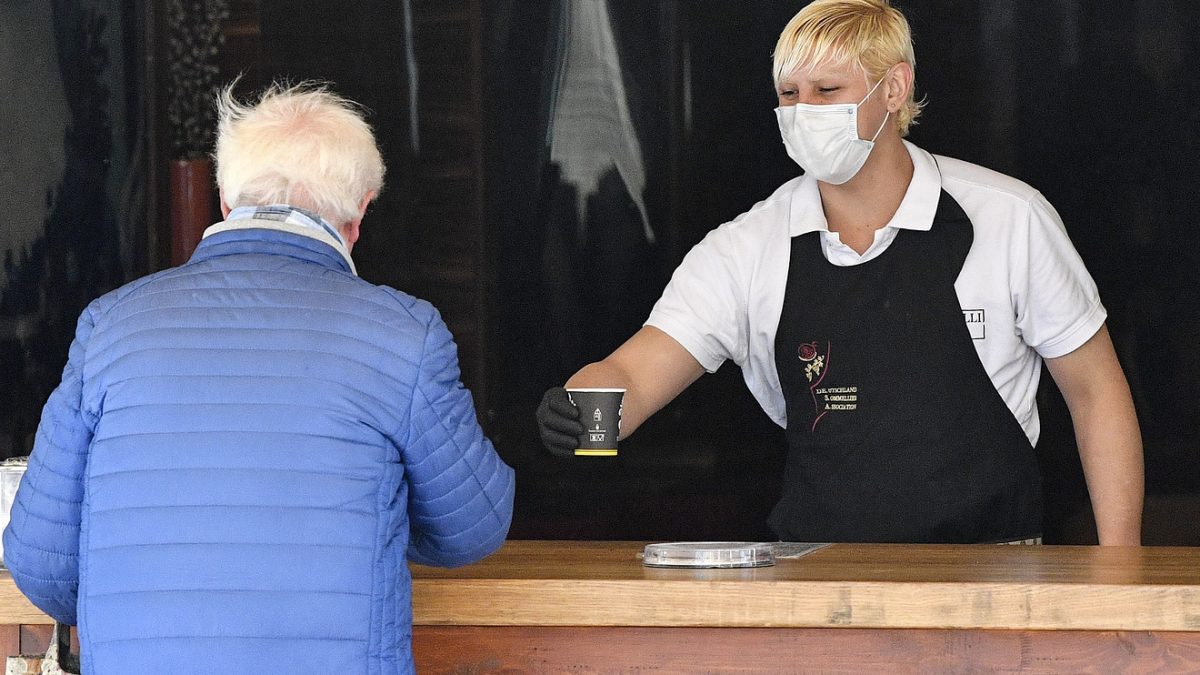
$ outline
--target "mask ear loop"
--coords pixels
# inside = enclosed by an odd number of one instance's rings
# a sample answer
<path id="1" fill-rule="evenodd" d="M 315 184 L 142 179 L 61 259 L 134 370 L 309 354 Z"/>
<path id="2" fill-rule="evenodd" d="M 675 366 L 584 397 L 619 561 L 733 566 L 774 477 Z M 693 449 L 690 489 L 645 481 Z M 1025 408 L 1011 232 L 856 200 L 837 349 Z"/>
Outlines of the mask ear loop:
<path id="1" fill-rule="evenodd" d="M 860 107 L 872 95 L 884 80 L 886 80 L 891 71 L 890 67 L 877 83 L 871 89 L 857 105 Z M 870 140 L 873 144 L 886 125 L 892 111 L 889 108 L 886 112 L 885 117 L 880 126 Z"/>
<path id="2" fill-rule="evenodd" d="M 864 98 L 859 101 L 857 105 L 860 106 L 868 99 L 870 98 L 873 93 L 877 90 L 879 86 L 887 77 L 890 72 L 890 68 L 877 82 L 864 97 Z"/>
<path id="3" fill-rule="evenodd" d="M 883 121 L 880 126 L 872 137 L 871 142 L 874 143 L 878 136 L 886 125 L 892 111 L 888 110 Z"/>

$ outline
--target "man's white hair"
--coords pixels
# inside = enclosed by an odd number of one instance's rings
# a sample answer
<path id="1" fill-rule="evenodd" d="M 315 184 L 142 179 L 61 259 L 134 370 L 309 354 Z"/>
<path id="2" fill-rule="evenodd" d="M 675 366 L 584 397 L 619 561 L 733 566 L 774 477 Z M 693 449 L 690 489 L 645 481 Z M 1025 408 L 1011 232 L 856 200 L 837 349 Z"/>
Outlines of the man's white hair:
<path id="1" fill-rule="evenodd" d="M 293 85 L 277 83 L 270 85 L 254 103 L 238 102 L 231 93 L 236 81 L 223 89 L 217 98 L 218 124 L 214 157 L 217 182 L 229 207 L 286 204 L 312 210 L 336 226 L 358 219 L 363 198 L 381 189 L 385 170 L 381 154 L 360 106 L 330 91 L 324 83 L 308 82 Z"/>

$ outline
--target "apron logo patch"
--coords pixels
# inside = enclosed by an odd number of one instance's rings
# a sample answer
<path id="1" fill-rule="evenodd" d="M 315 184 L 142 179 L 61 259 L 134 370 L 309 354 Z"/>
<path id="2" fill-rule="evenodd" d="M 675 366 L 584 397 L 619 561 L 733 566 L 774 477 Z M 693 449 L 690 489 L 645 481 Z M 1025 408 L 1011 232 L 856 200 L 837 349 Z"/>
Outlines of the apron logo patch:
<path id="1" fill-rule="evenodd" d="M 819 378 L 825 363 L 825 357 L 819 354 L 816 342 L 800 344 L 798 348 L 798 358 L 807 364 L 804 370 L 805 375 L 808 381 L 812 382 L 815 378 Z"/>
<path id="2" fill-rule="evenodd" d="M 814 414 L 809 431 L 814 431 L 819 421 L 831 412 L 854 412 L 858 409 L 859 387 L 855 385 L 831 385 L 824 382 L 829 372 L 831 347 L 831 343 L 825 343 L 823 351 L 818 341 L 799 343 L 797 350 L 797 357 L 804 365 L 804 373 L 813 405 Z"/>
<path id="3" fill-rule="evenodd" d="M 986 339 L 986 332 L 985 309 L 962 309 L 964 319 L 973 340 L 982 340 Z"/>

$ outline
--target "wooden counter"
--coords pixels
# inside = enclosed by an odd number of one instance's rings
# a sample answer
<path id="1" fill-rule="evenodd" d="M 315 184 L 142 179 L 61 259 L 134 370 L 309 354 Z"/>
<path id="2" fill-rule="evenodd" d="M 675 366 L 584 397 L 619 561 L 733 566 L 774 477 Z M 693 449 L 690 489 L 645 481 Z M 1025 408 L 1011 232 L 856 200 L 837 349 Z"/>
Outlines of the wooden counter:
<path id="1" fill-rule="evenodd" d="M 1200 672 L 1200 549 L 1000 546 L 832 545 L 801 558 L 779 560 L 774 567 L 740 570 L 646 569 L 636 559 L 643 543 L 513 541 L 482 563 L 452 571 L 414 566 L 414 647 L 421 672 L 631 672 L 704 672 L 736 670 L 747 672 Z"/>
<path id="2" fill-rule="evenodd" d="M 781 559 L 774 567 L 740 570 L 646 569 L 636 557 L 643 543 L 512 541 L 482 563 L 452 570 L 413 566 L 414 646 L 419 672 L 745 672 L 1168 672 L 1200 672 L 1200 549 L 1001 546 L 832 545 L 797 559 Z M 6 572 L 0 572 L 0 619 L 9 653 L 47 632 L 49 620 L 22 597 Z"/>
<path id="3" fill-rule="evenodd" d="M 11 574 L 0 566 L 0 657 L 22 654 L 44 654 L 50 642 L 53 620 L 31 604 L 20 592 L 12 581 Z"/>

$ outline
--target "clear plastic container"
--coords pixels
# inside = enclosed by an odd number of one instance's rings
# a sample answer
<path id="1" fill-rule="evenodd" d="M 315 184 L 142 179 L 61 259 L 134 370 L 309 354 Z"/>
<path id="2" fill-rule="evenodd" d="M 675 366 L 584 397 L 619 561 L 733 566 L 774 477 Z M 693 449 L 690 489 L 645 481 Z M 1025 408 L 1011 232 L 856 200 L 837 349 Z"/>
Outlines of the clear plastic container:
<path id="1" fill-rule="evenodd" d="M 769 543 L 741 542 L 671 542 L 645 545 L 642 555 L 643 565 L 651 567 L 718 568 L 747 568 L 769 566 L 775 564 L 773 546 Z"/>
<path id="2" fill-rule="evenodd" d="M 16 457 L 3 460 L 0 464 L 0 534 L 7 527 L 10 517 L 10 511 L 14 501 L 18 485 L 27 468 L 28 457 Z M 0 566 L 2 566 L 3 554 L 3 542 L 0 538 Z"/>

